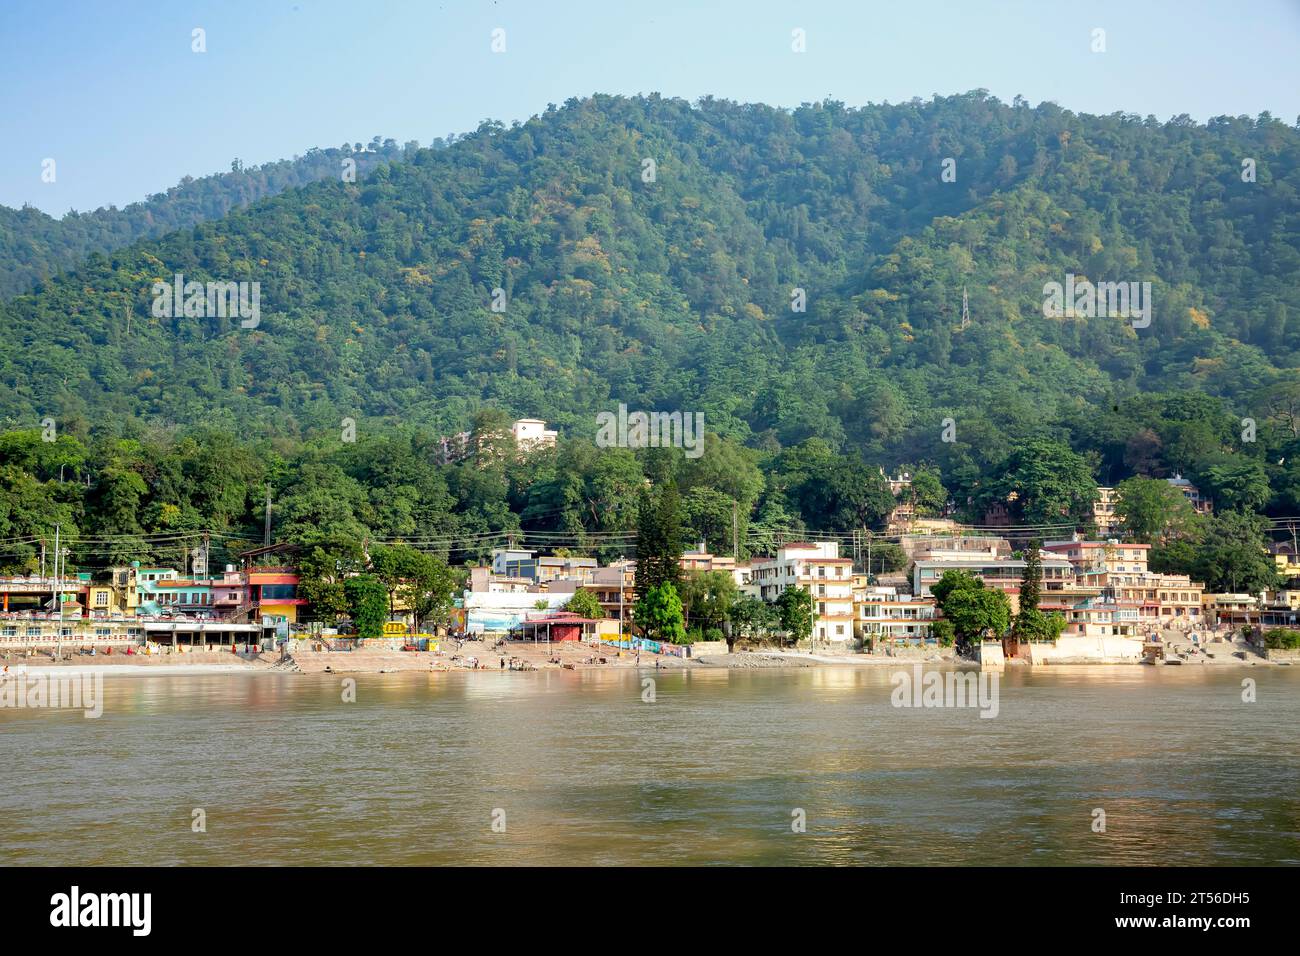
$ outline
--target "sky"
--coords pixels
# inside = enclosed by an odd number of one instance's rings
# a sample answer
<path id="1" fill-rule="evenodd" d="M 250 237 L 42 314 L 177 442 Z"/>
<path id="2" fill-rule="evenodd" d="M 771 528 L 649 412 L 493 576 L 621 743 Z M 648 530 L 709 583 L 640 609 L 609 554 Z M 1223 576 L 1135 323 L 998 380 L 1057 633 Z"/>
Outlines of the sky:
<path id="1" fill-rule="evenodd" d="M 1080 112 L 1194 117 L 1269 113 L 1290 124 L 1300 113 L 1300 0 L 862 0 L 785 2 L 713 0 L 252 0 L 139 2 L 135 0 L 0 0 L 0 205 L 33 205 L 53 215 L 136 201 L 192 177 L 228 170 L 234 158 L 253 165 L 379 135 L 402 143 L 469 131 L 488 118 L 510 123 L 594 92 L 724 98 L 789 107 L 829 97 L 853 106 L 985 89 L 1008 103 L 1017 95 Z M 805 53 L 792 51 L 795 29 L 804 31 Z M 504 30 L 504 52 L 493 52 L 493 30 Z M 203 29 L 206 52 L 194 52 L 194 29 Z M 54 182 L 42 180 L 47 159 L 54 159 Z M 1093 52 L 1097 29 L 1104 30 L 1104 52 Z"/>

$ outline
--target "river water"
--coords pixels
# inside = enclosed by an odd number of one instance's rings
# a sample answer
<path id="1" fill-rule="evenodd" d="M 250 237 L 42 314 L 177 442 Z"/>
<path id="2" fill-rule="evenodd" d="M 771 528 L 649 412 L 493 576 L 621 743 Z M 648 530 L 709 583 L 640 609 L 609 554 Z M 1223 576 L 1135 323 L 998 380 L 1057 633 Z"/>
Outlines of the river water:
<path id="1" fill-rule="evenodd" d="M 103 717 L 87 720 L 79 710 L 0 709 L 0 864 L 119 864 L 474 864 L 1294 864 L 1300 862 L 1300 668 L 1130 667 L 1012 669 L 999 681 L 997 717 L 981 718 L 979 709 L 892 707 L 894 667 L 725 670 L 357 675 L 354 702 L 346 702 L 342 677 L 283 674 L 123 677 L 105 679 Z M 1255 702 L 1243 702 L 1243 678 L 1255 680 Z M 655 680 L 649 702 L 643 678 Z"/>

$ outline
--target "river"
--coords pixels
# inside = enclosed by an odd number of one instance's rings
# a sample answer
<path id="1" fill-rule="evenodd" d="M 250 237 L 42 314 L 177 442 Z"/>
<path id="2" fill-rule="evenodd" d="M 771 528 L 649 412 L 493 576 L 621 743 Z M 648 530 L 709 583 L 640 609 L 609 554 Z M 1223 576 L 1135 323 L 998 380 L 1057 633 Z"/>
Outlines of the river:
<path id="1" fill-rule="evenodd" d="M 338 675 L 214 674 L 107 678 L 99 720 L 73 710 L 0 709 L 0 862 L 10 865 L 721 864 L 1295 864 L 1300 862 L 1300 668 L 1122 667 L 1010 669 L 999 681 L 997 717 L 981 718 L 979 709 L 893 707 L 892 667 L 731 670 L 392 674 L 355 677 L 355 703 Z M 1245 677 L 1257 682 L 1254 702 L 1242 701 Z M 654 679 L 649 703 L 642 678 Z"/>

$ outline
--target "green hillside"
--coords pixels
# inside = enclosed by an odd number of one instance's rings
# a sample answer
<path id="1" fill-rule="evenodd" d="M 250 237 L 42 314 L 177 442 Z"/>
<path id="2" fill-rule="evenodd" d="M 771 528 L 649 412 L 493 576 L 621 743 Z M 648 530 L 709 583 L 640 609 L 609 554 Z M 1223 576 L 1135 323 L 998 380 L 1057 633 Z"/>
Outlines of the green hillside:
<path id="1" fill-rule="evenodd" d="M 352 185 L 331 179 L 291 189 L 209 222 L 88 259 L 77 270 L 0 305 L 0 427 L 29 430 L 51 415 L 66 435 L 155 436 L 195 427 L 294 448 L 337 442 L 341 419 L 354 418 L 363 437 L 403 431 L 431 438 L 466 428 L 483 408 L 547 420 L 569 439 L 594 438 L 597 412 L 616 407 L 703 412 L 706 427 L 762 466 L 751 504 L 815 528 L 878 524 L 879 501 L 813 491 L 831 486 L 836 456 L 864 469 L 930 462 L 958 503 L 978 507 L 1032 480 L 1045 461 L 1069 474 L 1068 452 L 1095 481 L 1189 473 L 1223 506 L 1296 514 L 1300 325 L 1300 131 L 1267 116 L 1210 121 L 1079 115 L 1052 105 L 1002 104 L 980 90 L 963 96 L 852 109 L 831 101 L 790 111 L 726 102 L 592 96 L 509 128 L 489 122 L 448 148 L 418 151 Z M 151 285 L 178 272 L 190 280 L 259 282 L 261 317 L 254 329 L 228 318 L 154 318 Z M 1098 281 L 1151 282 L 1154 307 L 1149 328 L 1118 317 L 1045 318 L 1043 287 L 1070 274 Z M 527 524 L 528 495 L 514 488 L 496 496 L 511 518 L 477 517 L 463 528 Z M 539 529 L 570 507 L 569 526 L 602 527 L 573 502 L 532 509 Z M 1063 513 L 1060 507 L 1019 498 L 1024 519 Z M 791 311 L 794 288 L 806 292 L 806 312 Z M 956 182 L 943 181 L 944 158 L 955 158 Z M 505 290 L 505 312 L 492 312 L 493 289 Z M 1257 436 L 1243 441 L 1243 417 L 1257 422 Z M 574 466 L 589 490 L 595 465 Z M 1245 158 L 1254 159 L 1256 181 L 1242 181 Z"/>

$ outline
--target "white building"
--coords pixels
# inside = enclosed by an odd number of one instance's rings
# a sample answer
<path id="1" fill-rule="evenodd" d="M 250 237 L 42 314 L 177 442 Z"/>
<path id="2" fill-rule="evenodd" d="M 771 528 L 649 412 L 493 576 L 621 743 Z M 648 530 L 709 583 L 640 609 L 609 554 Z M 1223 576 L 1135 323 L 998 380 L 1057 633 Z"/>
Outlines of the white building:
<path id="1" fill-rule="evenodd" d="M 860 639 L 874 643 L 920 642 L 930 639 L 936 612 L 936 601 L 932 598 L 918 598 L 906 594 L 900 595 L 894 587 L 866 587 L 855 594 L 856 615 L 855 628 Z"/>
<path id="2" fill-rule="evenodd" d="M 807 588 L 813 596 L 813 639 L 818 642 L 848 643 L 852 638 L 854 618 L 851 559 L 838 557 L 838 542 L 788 543 L 779 549 L 775 558 L 757 558 L 750 562 L 750 580 L 764 600 L 774 601 L 788 588 L 796 586 Z"/>
<path id="3" fill-rule="evenodd" d="M 512 433 L 518 447 L 522 450 L 530 450 L 552 446 L 556 444 L 558 433 L 554 430 L 547 429 L 545 420 L 527 419 L 522 419 L 514 422 L 512 426 Z"/>

